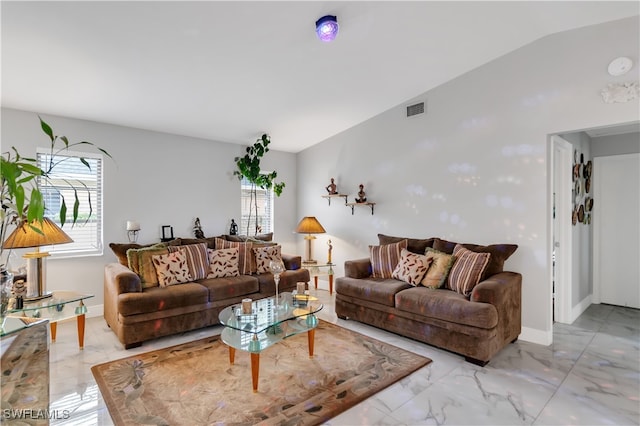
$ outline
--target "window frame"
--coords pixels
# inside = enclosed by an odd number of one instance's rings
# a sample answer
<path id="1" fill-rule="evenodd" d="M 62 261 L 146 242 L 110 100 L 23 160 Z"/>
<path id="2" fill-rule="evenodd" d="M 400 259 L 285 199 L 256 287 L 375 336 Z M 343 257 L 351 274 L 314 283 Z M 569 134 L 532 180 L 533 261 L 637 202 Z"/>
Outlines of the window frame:
<path id="1" fill-rule="evenodd" d="M 95 194 L 92 193 L 91 198 L 92 213 L 89 222 L 95 221 L 96 227 L 95 231 L 90 233 L 90 242 L 79 247 L 73 243 L 61 245 L 53 245 L 40 247 L 42 251 L 48 251 L 52 258 L 67 258 L 93 256 L 102 256 L 104 251 L 104 156 L 99 153 L 92 153 L 66 150 L 62 152 L 53 153 L 53 157 L 75 158 L 76 159 L 83 158 L 89 161 L 96 161 L 95 170 L 91 169 L 91 180 L 95 180 Z M 73 229 L 85 226 L 84 220 L 79 219 L 74 225 L 72 216 L 74 196 L 66 194 L 65 198 L 67 206 L 67 220 L 62 230 L 75 240 Z M 43 161 L 47 161 L 52 154 L 50 148 L 36 148 L 36 160 L 38 167 L 44 170 L 48 167 L 43 167 Z M 49 204 L 45 203 L 45 215 L 60 226 L 59 213 L 59 208 L 49 210 Z M 47 187 L 60 188 L 54 185 L 47 185 L 42 179 L 38 177 L 37 184 L 45 200 L 52 195 L 45 193 Z M 54 167 L 49 176 L 50 181 L 63 174 Z M 79 199 L 85 190 L 81 184 L 74 185 L 72 180 L 72 185 L 78 188 Z M 80 201 L 80 213 L 87 207 L 86 202 Z M 81 164 L 83 169 L 88 171 L 85 164 Z"/>
<path id="2" fill-rule="evenodd" d="M 275 213 L 274 204 L 274 193 L 273 188 L 263 189 L 256 185 L 257 196 L 260 200 L 260 193 L 264 194 L 262 198 L 267 200 L 269 214 L 269 218 L 267 224 L 269 229 L 260 229 L 259 234 L 271 233 L 274 232 Z M 244 176 L 240 181 L 240 221 L 237 223 L 239 228 L 238 233 L 242 236 L 247 229 L 245 219 L 245 211 L 244 204 L 248 204 L 250 209 L 250 196 L 245 196 L 244 191 L 250 191 L 252 185 Z M 250 226 L 250 234 L 247 236 L 252 236 L 255 228 Z M 251 215 L 254 221 L 257 219 L 253 217 L 255 212 L 252 210 Z M 261 171 L 260 174 L 267 174 L 271 172 Z M 260 221 L 263 226 L 265 221 Z"/>

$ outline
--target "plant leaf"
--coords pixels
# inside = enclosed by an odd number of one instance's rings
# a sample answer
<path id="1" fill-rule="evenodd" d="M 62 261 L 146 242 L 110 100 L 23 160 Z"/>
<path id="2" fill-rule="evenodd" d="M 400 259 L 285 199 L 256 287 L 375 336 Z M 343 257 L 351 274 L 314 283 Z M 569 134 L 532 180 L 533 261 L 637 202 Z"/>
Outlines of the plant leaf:
<path id="1" fill-rule="evenodd" d="M 40 120 L 42 130 L 43 130 L 45 134 L 47 134 L 50 138 L 52 143 L 54 142 L 55 138 L 53 134 L 53 132 L 50 126 L 45 122 L 44 122 L 40 116 L 38 116 Z"/>

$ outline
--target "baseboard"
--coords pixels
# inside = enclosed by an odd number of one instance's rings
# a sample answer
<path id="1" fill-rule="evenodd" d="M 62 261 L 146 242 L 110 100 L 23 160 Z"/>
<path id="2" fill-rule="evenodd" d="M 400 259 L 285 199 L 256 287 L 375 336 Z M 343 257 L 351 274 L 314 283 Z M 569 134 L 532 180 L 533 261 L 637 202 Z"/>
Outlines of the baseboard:
<path id="1" fill-rule="evenodd" d="M 88 311 L 86 315 L 87 318 L 99 317 L 103 317 L 104 315 L 104 306 L 105 305 L 102 304 L 98 305 L 93 305 L 87 306 Z"/>
<path id="2" fill-rule="evenodd" d="M 589 306 L 593 303 L 592 300 L 592 295 L 589 295 L 586 297 L 575 306 L 572 308 L 571 313 L 570 323 L 573 323 Z"/>
<path id="3" fill-rule="evenodd" d="M 547 346 L 551 344 L 553 340 L 553 331 L 551 330 L 545 331 L 526 327 L 522 327 L 520 337 L 519 335 L 519 340 L 527 341 L 528 342 L 542 345 Z"/>

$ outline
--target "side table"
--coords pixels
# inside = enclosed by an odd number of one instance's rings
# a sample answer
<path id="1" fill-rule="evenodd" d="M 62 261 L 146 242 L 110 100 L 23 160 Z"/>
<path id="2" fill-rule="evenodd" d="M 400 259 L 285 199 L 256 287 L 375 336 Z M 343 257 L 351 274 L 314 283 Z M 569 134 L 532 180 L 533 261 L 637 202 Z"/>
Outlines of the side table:
<path id="1" fill-rule="evenodd" d="M 78 334 L 79 349 L 84 349 L 85 319 L 87 308 L 82 301 L 95 296 L 91 294 L 85 294 L 68 291 L 54 291 L 51 297 L 32 301 L 25 301 L 22 309 L 12 309 L 7 312 L 7 316 L 16 317 L 41 318 L 49 319 L 52 343 L 56 341 L 57 323 L 59 321 L 76 317 Z M 79 302 L 75 309 L 66 305 Z"/>
<path id="2" fill-rule="evenodd" d="M 329 291 L 331 296 L 333 289 L 333 278 L 334 272 L 332 267 L 336 265 L 332 263 L 309 263 L 302 261 L 301 267 L 308 270 L 310 275 L 314 280 L 315 289 L 319 288 L 318 287 L 318 276 L 328 276 L 329 284 Z"/>

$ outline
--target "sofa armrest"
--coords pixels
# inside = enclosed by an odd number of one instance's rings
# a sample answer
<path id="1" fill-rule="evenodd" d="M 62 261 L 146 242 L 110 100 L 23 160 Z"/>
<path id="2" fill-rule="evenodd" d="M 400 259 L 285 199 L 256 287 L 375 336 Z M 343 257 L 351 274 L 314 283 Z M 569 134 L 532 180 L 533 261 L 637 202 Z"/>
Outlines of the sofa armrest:
<path id="1" fill-rule="evenodd" d="M 481 282 L 475 286 L 469 299 L 474 302 L 489 303 L 495 306 L 498 314 L 498 320 L 505 340 L 513 340 L 521 333 L 521 294 L 522 276 L 518 273 L 505 271 L 496 274 Z"/>
<path id="2" fill-rule="evenodd" d="M 371 263 L 369 258 L 363 258 L 361 259 L 351 260 L 345 261 L 344 266 L 345 277 L 360 279 L 363 278 L 367 278 L 371 276 L 372 270 Z"/>
<path id="3" fill-rule="evenodd" d="M 286 270 L 295 270 L 300 269 L 302 264 L 302 260 L 300 255 L 294 255 L 286 254 L 282 253 L 281 256 Z"/>
<path id="4" fill-rule="evenodd" d="M 138 292 L 142 292 L 142 286 L 140 278 L 138 275 L 125 266 L 119 263 L 110 263 L 105 266 L 104 285 L 110 287 L 115 294 Z"/>

